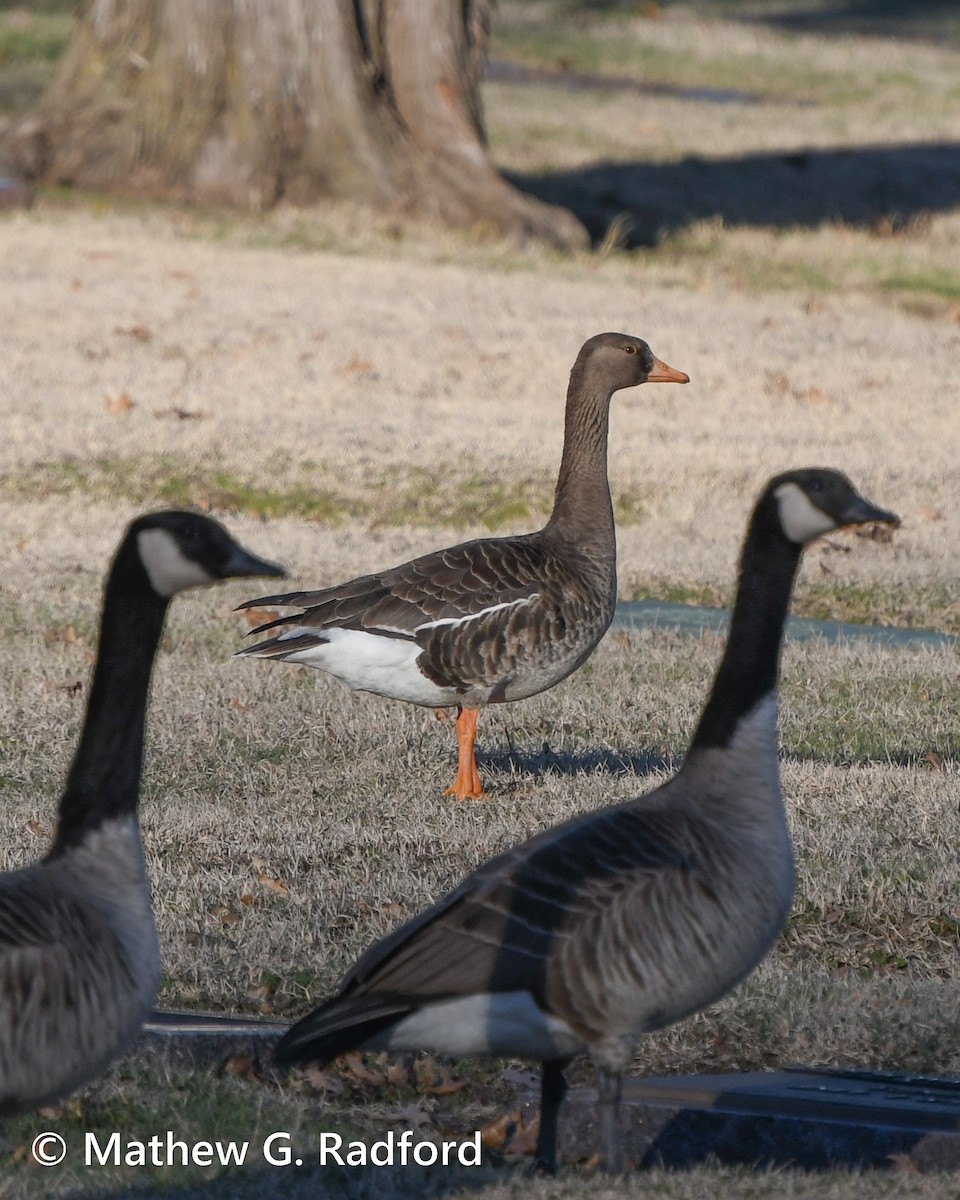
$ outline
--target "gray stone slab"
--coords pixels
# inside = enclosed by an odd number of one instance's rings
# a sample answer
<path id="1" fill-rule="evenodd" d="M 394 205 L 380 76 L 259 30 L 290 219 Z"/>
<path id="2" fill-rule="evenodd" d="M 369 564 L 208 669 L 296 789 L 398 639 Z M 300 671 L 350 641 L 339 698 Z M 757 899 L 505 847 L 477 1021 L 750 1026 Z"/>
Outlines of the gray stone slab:
<path id="1" fill-rule="evenodd" d="M 960 1169 L 960 1081 L 881 1072 L 799 1070 L 629 1080 L 624 1089 L 625 1155 L 636 1166 L 661 1165 L 682 1169 L 710 1159 L 733 1165 L 790 1166 L 819 1171 L 836 1167 L 879 1168 L 907 1164 L 923 1171 Z M 569 1161 L 588 1156 L 597 1148 L 595 1095 L 587 1090 L 573 1093 L 561 1124 L 562 1153 Z"/>
<path id="2" fill-rule="evenodd" d="M 960 1079 L 873 1071 L 794 1070 L 630 1079 L 625 1083 L 623 1109 L 625 1156 L 632 1166 L 661 1165 L 681 1169 L 709 1160 L 762 1167 L 789 1166 L 818 1171 L 839 1167 L 880 1168 L 904 1164 L 922 1171 L 960 1170 Z M 161 1009 L 152 1013 L 134 1050 L 138 1054 L 166 1055 L 201 1066 L 215 1066 L 237 1053 L 248 1053 L 269 1072 L 271 1042 L 290 1026 L 285 1020 Z M 595 1091 L 578 1087 L 569 1093 L 560 1122 L 560 1151 L 563 1161 L 582 1161 L 595 1153 L 599 1137 Z M 529 1108 L 537 1105 L 537 1071 L 507 1073 L 524 1091 Z"/>
<path id="3" fill-rule="evenodd" d="M 791 617 L 786 626 L 786 640 L 807 640 L 819 638 L 829 643 L 845 641 L 865 641 L 875 644 L 914 648 L 923 647 L 957 646 L 960 640 L 955 636 L 932 631 L 816 620 Z M 698 636 L 703 632 L 725 633 L 730 617 L 729 610 L 655 601 L 620 602 L 616 608 L 614 627 L 624 629 L 663 628 Z"/>

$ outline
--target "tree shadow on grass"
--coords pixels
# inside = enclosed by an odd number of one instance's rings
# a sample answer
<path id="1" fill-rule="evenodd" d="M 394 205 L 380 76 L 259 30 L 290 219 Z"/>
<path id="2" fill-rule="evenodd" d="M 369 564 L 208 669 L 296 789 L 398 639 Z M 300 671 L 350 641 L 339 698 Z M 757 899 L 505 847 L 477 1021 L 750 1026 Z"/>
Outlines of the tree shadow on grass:
<path id="1" fill-rule="evenodd" d="M 642 781 L 654 775 L 651 786 L 655 786 L 678 771 L 683 762 L 683 755 L 665 756 L 658 751 L 642 749 L 589 748 L 576 751 L 556 751 L 544 742 L 539 750 L 511 747 L 477 752 L 478 765 L 486 779 L 508 789 L 539 781 L 550 774 L 569 777 L 602 775 L 617 778 L 632 776 Z M 909 769 L 948 770 L 960 760 L 960 750 L 938 746 L 935 753 L 924 747 L 890 749 L 882 756 L 839 753 L 835 755 L 784 751 L 780 755 L 780 763 L 829 765 L 839 767 L 889 766 Z"/>
<path id="2" fill-rule="evenodd" d="M 960 142 L 934 142 L 751 154 L 738 157 L 709 159 L 694 157 L 671 163 L 600 163 L 574 170 L 534 176 L 513 173 L 508 177 L 517 187 L 545 201 L 567 207 L 584 223 L 595 243 L 604 238 L 614 221 L 622 222 L 626 247 L 653 246 L 663 237 L 700 220 L 719 219 L 726 225 L 780 229 L 840 224 L 891 233 L 929 214 L 960 208 Z"/>
<path id="3" fill-rule="evenodd" d="M 779 5 L 775 11 L 768 13 L 754 11 L 735 18 L 745 23 L 762 24 L 789 31 L 827 35 L 847 35 L 936 40 L 960 41 L 960 11 L 955 0 L 866 0 L 841 0 L 833 3 L 809 3 L 786 9 Z"/>
<path id="4" fill-rule="evenodd" d="M 572 776 L 607 774 L 612 777 L 660 775 L 676 772 L 682 760 L 678 758 L 665 758 L 660 753 L 641 749 L 617 751 L 606 748 L 598 748 L 575 751 L 554 750 L 545 742 L 539 750 L 521 749 L 512 746 L 507 749 L 477 752 L 478 767 L 489 779 L 507 786 L 512 782 L 539 780 L 549 774 Z"/>

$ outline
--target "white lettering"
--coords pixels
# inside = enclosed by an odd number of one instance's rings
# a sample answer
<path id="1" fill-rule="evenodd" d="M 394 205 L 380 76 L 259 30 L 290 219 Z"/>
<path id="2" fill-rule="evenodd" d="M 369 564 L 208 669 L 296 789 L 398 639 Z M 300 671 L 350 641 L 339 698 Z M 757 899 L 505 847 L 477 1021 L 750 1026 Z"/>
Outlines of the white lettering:
<path id="1" fill-rule="evenodd" d="M 319 1165 L 323 1166 L 327 1164 L 328 1153 L 338 1165 L 346 1165 L 344 1160 L 338 1152 L 343 1140 L 341 1136 L 335 1133 L 321 1132 L 320 1137 Z"/>
<path id="2" fill-rule="evenodd" d="M 465 1166 L 477 1166 L 481 1165 L 481 1135 L 480 1131 L 476 1131 L 472 1141 L 465 1141 L 461 1143 L 458 1148 L 458 1157 L 461 1164 Z M 467 1157 L 473 1150 L 473 1158 Z"/>
<path id="3" fill-rule="evenodd" d="M 249 1146 L 249 1142 L 245 1141 L 239 1144 L 231 1141 L 224 1145 L 218 1141 L 215 1145 L 219 1160 L 221 1165 L 228 1166 L 232 1162 L 238 1166 L 244 1164 Z"/>
<path id="4" fill-rule="evenodd" d="M 432 1165 L 437 1161 L 438 1155 L 438 1147 L 432 1142 L 428 1141 L 424 1141 L 417 1144 L 414 1148 L 414 1159 L 418 1165 L 425 1166 Z"/>
<path id="5" fill-rule="evenodd" d="M 375 1166 L 387 1166 L 393 1164 L 393 1148 L 394 1136 L 391 1130 L 385 1140 L 376 1142 L 372 1146 L 370 1152 L 370 1162 Z M 378 1152 L 382 1153 L 382 1157 L 378 1159 Z"/>
<path id="6" fill-rule="evenodd" d="M 191 1153 L 192 1159 L 195 1165 L 202 1166 L 208 1166 L 212 1164 L 213 1158 L 213 1147 L 210 1142 L 200 1141 L 193 1146 Z M 218 1142 L 218 1149 L 221 1147 Z"/>
<path id="7" fill-rule="evenodd" d="M 121 1162 L 120 1135 L 116 1132 L 110 1135 L 105 1148 L 101 1150 L 96 1134 L 88 1131 L 85 1136 L 85 1166 L 93 1165 L 94 1155 L 101 1166 L 106 1165 L 109 1159 L 115 1165 L 119 1166 Z"/>
<path id="8" fill-rule="evenodd" d="M 264 1158 L 269 1165 L 276 1166 L 289 1166 L 292 1160 L 292 1151 L 290 1145 L 290 1135 L 286 1132 L 277 1132 L 268 1136 L 263 1143 L 262 1152 Z M 282 1140 L 284 1144 L 278 1146 L 274 1149 L 275 1143 Z M 323 1163 L 323 1150 L 321 1147 L 321 1155 L 320 1162 Z M 336 1135 L 332 1135 L 339 1143 L 340 1139 Z M 330 1135 L 321 1134 L 321 1139 Z"/>

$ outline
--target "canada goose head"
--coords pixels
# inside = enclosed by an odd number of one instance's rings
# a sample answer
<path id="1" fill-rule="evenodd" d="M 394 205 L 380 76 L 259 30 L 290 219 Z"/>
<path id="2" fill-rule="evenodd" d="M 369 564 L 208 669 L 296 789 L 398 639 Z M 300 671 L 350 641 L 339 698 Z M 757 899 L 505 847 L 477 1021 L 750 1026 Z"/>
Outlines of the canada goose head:
<path id="1" fill-rule="evenodd" d="M 166 600 L 186 588 L 206 585 L 222 579 L 256 576 L 283 576 L 286 572 L 281 567 L 260 558 L 245 549 L 216 521 L 199 513 L 177 510 L 142 515 L 131 524 L 129 534 L 153 590 Z"/>
<path id="2" fill-rule="evenodd" d="M 646 342 L 631 335 L 609 332 L 596 335 L 585 342 L 574 367 L 574 373 L 579 368 L 585 373 L 598 373 L 610 393 L 647 382 L 689 383 L 689 375 L 670 367 L 655 356 Z"/>
<path id="3" fill-rule="evenodd" d="M 774 478 L 768 486 L 767 494 L 775 503 L 780 526 L 786 539 L 801 546 L 832 531 L 846 526 L 877 523 L 899 526 L 899 518 L 893 513 L 875 506 L 858 493 L 848 478 L 841 472 L 825 468 L 809 468 L 789 471 Z"/>

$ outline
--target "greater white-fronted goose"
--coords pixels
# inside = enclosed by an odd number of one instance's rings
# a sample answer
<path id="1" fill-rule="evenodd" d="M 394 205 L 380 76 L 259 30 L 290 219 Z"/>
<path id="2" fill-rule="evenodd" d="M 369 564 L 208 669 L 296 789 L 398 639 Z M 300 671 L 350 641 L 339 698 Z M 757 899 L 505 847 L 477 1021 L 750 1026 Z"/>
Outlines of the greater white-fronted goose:
<path id="1" fill-rule="evenodd" d="M 98 652 L 81 738 L 60 799 L 57 832 L 47 857 L 31 866 L 0 876 L 0 1114 L 30 1108 L 61 1098 L 103 1069 L 133 1039 L 153 1001 L 160 979 L 159 952 L 137 819 L 137 809 L 150 677 L 168 602 L 177 591 L 227 578 L 283 574 L 283 570 L 247 552 L 215 521 L 193 512 L 167 511 L 138 517 L 128 528 L 114 558 L 105 586 Z"/>
<path id="2" fill-rule="evenodd" d="M 414 559 L 391 569 L 322 590 L 264 597 L 240 607 L 298 606 L 306 610 L 262 625 L 255 633 L 280 627 L 283 631 L 238 653 L 299 663 L 327 671 L 353 688 L 433 708 L 457 707 L 458 773 L 448 792 L 459 799 L 478 798 L 483 794 L 474 751 L 478 709 L 486 705 L 523 699 L 552 687 L 584 663 L 612 621 L 616 596 L 616 538 L 607 473 L 608 409 L 614 391 L 648 382 L 688 382 L 688 376 L 660 362 L 645 342 L 625 334 L 603 333 L 585 342 L 572 369 L 567 395 L 563 451 L 552 515 L 543 530 L 524 535 L 470 541 Z"/>
<path id="3" fill-rule="evenodd" d="M 794 876 L 793 855 L 779 785 L 776 721 L 779 650 L 795 573 L 804 543 L 841 526 L 897 520 L 865 500 L 835 470 L 811 469 L 786 472 L 769 481 L 752 513 L 742 554 L 738 591 L 724 656 L 682 767 L 673 778 L 644 797 L 572 819 L 480 866 L 448 897 L 371 948 L 347 975 L 338 994 L 294 1026 L 277 1044 L 281 1064 L 322 1063 L 352 1049 L 420 1050 L 456 1055 L 491 1054 L 540 1060 L 543 1066 L 538 1162 L 550 1171 L 555 1168 L 557 1117 L 565 1088 L 563 1068 L 573 1056 L 589 1052 L 598 1074 L 602 1165 L 616 1172 L 622 1165 L 619 1109 L 622 1078 L 639 1035 L 689 1016 L 719 998 L 748 974 L 776 939 L 790 907 Z"/>

